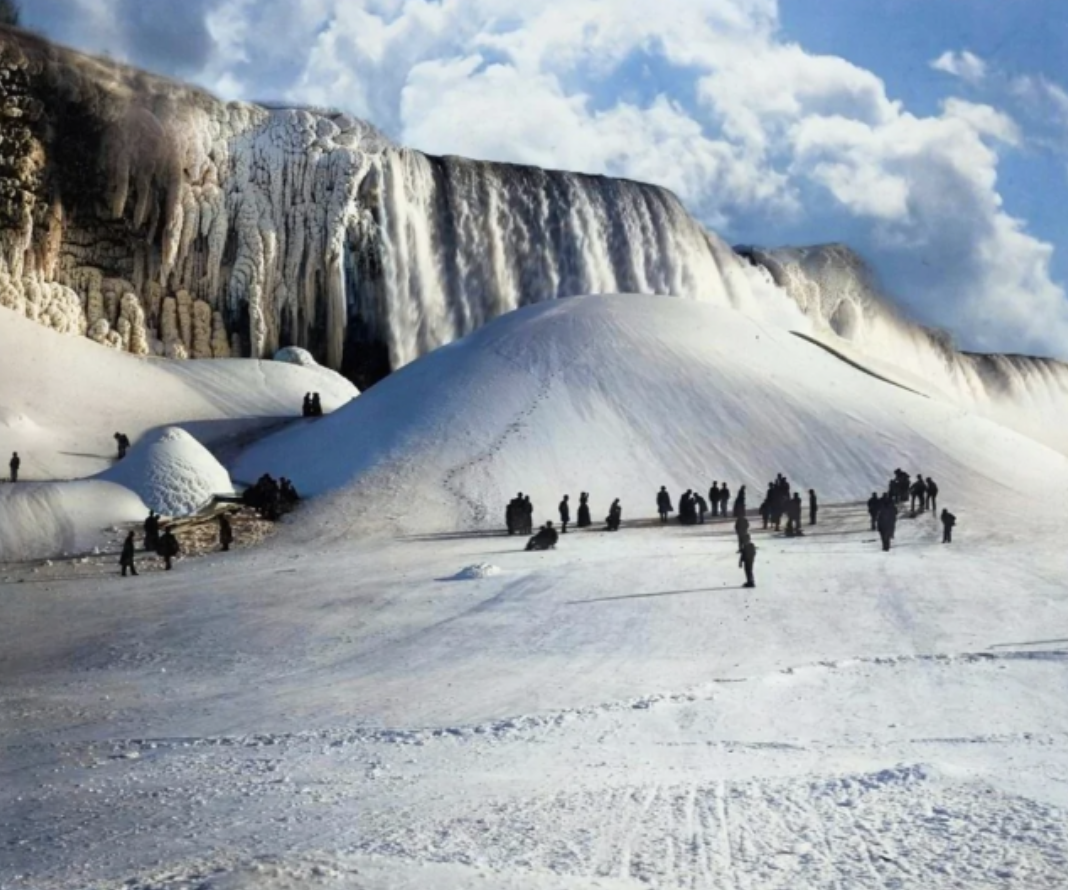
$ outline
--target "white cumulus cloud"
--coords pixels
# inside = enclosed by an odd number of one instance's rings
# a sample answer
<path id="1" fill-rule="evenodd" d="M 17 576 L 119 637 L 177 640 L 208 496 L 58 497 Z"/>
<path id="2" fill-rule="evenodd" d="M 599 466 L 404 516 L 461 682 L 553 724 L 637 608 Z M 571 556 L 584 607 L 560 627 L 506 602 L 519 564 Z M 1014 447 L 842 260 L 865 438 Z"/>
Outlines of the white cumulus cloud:
<path id="1" fill-rule="evenodd" d="M 972 83 L 977 83 L 983 80 L 987 73 L 987 67 L 985 61 L 969 51 L 965 50 L 960 52 L 950 51 L 945 52 L 930 64 L 933 69 L 947 73 Z"/>

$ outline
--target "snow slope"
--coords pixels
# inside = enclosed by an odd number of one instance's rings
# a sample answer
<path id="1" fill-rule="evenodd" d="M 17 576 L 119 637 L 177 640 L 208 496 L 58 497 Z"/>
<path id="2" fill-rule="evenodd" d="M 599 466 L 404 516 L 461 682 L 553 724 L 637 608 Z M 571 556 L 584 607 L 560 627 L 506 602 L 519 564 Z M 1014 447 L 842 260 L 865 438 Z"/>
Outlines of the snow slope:
<path id="1" fill-rule="evenodd" d="M 208 447 L 238 433 L 299 415 L 304 392 L 320 391 L 325 410 L 331 411 L 357 395 L 356 389 L 339 375 L 322 368 L 304 368 L 289 363 L 233 359 L 188 362 L 141 358 L 109 349 L 82 338 L 58 335 L 0 306 L 0 449 L 2 473 L 6 477 L 7 456 L 17 449 L 22 457 L 21 479 L 85 478 L 110 466 L 115 453 L 114 432 L 124 431 L 133 441 L 154 427 L 181 424 Z"/>
<path id="2" fill-rule="evenodd" d="M 317 424 L 286 430 L 261 440 L 239 459 L 234 473 L 252 479 L 264 471 L 291 477 L 302 492 L 328 495 L 303 533 L 317 535 L 396 529 L 411 533 L 502 527 L 504 504 L 519 490 L 532 494 L 540 520 L 556 518 L 556 505 L 564 493 L 591 492 L 594 516 L 601 520 L 613 498 L 621 497 L 625 518 L 654 515 L 654 494 L 663 483 L 676 499 L 684 488 L 708 489 L 714 479 L 748 486 L 750 507 L 757 507 L 766 482 L 781 470 L 801 489 L 815 487 L 825 499 L 857 499 L 885 486 L 889 471 L 896 467 L 933 476 L 956 492 L 955 502 L 978 505 L 992 489 L 1039 492 L 1068 469 L 1065 456 L 953 404 L 911 391 L 909 381 L 866 371 L 810 341 L 725 308 L 641 296 L 576 298 L 519 310 L 395 373 L 351 404 Z"/>

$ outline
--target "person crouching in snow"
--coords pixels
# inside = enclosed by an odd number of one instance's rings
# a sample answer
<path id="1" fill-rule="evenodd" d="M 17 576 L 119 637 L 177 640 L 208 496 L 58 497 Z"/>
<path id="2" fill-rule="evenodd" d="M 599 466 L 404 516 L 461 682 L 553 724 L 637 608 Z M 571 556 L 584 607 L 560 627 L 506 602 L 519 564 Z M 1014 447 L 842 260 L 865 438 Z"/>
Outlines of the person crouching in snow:
<path id="1" fill-rule="evenodd" d="M 135 539 L 134 532 L 130 531 L 125 539 L 120 557 L 120 561 L 121 573 L 123 577 L 127 577 L 127 569 L 134 576 L 138 575 L 134 562 L 135 544 Z"/>
<path id="2" fill-rule="evenodd" d="M 559 536 L 549 521 L 528 542 L 526 547 L 526 551 L 534 551 L 554 549 Z"/>
<path id="3" fill-rule="evenodd" d="M 748 535 L 742 542 L 739 551 L 740 558 L 739 563 L 739 567 L 744 567 L 746 578 L 746 582 L 743 586 L 746 588 L 755 588 L 755 581 L 753 571 L 757 549 Z"/>

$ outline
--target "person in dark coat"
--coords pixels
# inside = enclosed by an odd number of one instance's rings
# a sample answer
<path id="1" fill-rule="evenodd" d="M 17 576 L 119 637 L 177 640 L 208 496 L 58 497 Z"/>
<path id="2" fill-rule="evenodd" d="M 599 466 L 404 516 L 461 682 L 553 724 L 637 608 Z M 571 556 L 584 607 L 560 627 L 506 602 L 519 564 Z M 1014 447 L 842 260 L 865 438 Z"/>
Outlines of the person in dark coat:
<path id="1" fill-rule="evenodd" d="M 657 508 L 661 523 L 667 523 L 668 519 L 668 514 L 673 511 L 671 500 L 665 486 L 662 486 L 657 495 Z"/>
<path id="2" fill-rule="evenodd" d="M 591 519 L 590 510 L 588 502 L 589 498 L 589 493 L 584 492 L 580 494 L 580 499 L 577 516 L 577 525 L 580 529 L 588 527 L 592 524 Z"/>
<path id="3" fill-rule="evenodd" d="M 561 533 L 566 533 L 568 523 L 570 522 L 570 513 L 569 496 L 565 494 L 558 507 L 561 525 Z"/>
<path id="4" fill-rule="evenodd" d="M 549 521 L 527 542 L 526 551 L 536 551 L 554 549 L 559 536 Z"/>
<path id="5" fill-rule="evenodd" d="M 742 546 L 746 540 L 750 537 L 749 533 L 750 525 L 749 521 L 744 515 L 736 518 L 735 523 L 735 530 L 739 542 L 739 546 Z"/>
<path id="6" fill-rule="evenodd" d="M 172 570 L 172 560 L 180 554 L 180 547 L 176 537 L 170 529 L 166 529 L 162 534 L 157 549 L 157 553 L 163 557 L 166 570 Z"/>
<path id="7" fill-rule="evenodd" d="M 159 542 L 159 527 L 160 517 L 154 510 L 150 510 L 150 514 L 145 520 L 143 525 L 144 531 L 144 547 L 147 552 L 154 552 L 157 550 Z"/>
<path id="8" fill-rule="evenodd" d="M 768 527 L 770 512 L 769 501 L 766 497 L 759 507 L 759 512 L 762 522 L 762 527 L 765 531 Z"/>
<path id="9" fill-rule="evenodd" d="M 911 512 L 914 514 L 922 511 L 926 509 L 927 492 L 926 485 L 922 475 L 917 474 L 916 481 L 912 483 L 910 488 L 911 502 Z"/>
<path id="10" fill-rule="evenodd" d="M 617 497 L 613 502 L 610 508 L 608 516 L 606 520 L 607 531 L 618 531 L 621 523 L 621 508 L 620 501 Z"/>
<path id="11" fill-rule="evenodd" d="M 522 499 L 521 510 L 522 524 L 522 532 L 525 534 L 531 534 L 533 530 L 533 521 L 534 509 L 529 495 L 525 495 Z"/>
<path id="12" fill-rule="evenodd" d="M 130 531 L 124 541 L 120 557 L 120 561 L 121 573 L 123 577 L 127 577 L 127 569 L 134 576 L 138 575 L 134 561 L 135 547 L 135 541 L 134 532 Z"/>
<path id="13" fill-rule="evenodd" d="M 310 393 L 306 393 L 303 398 L 302 411 L 302 417 L 307 418 L 312 416 L 312 399 Z"/>
<path id="14" fill-rule="evenodd" d="M 736 518 L 740 516 L 744 516 L 746 512 L 746 486 L 742 485 L 735 500 L 733 508 L 733 516 Z"/>
<path id="15" fill-rule="evenodd" d="M 17 452 L 13 452 L 12 456 L 9 462 L 10 480 L 13 483 L 18 481 L 18 475 L 21 464 L 21 460 Z"/>
<path id="16" fill-rule="evenodd" d="M 700 494 L 694 492 L 694 502 L 697 515 L 697 520 L 699 524 L 705 524 L 705 518 L 708 508 L 708 504 Z"/>
<path id="17" fill-rule="evenodd" d="M 228 552 L 234 539 L 232 524 L 228 516 L 224 513 L 219 515 L 219 538 L 222 552 Z"/>
<path id="18" fill-rule="evenodd" d="M 320 394 L 317 392 L 312 394 L 311 403 L 311 416 L 315 417 L 319 417 L 323 416 L 323 409 L 321 403 Z"/>
<path id="19" fill-rule="evenodd" d="M 744 568 L 746 577 L 745 588 L 755 588 L 754 567 L 757 549 L 750 538 L 747 537 L 740 545 L 739 552 L 740 558 L 738 566 Z"/>
<path id="20" fill-rule="evenodd" d="M 509 502 L 506 508 L 506 527 L 509 535 L 512 535 L 522 530 L 523 498 L 522 492 L 519 492 L 516 497 Z"/>
<path id="21" fill-rule="evenodd" d="M 720 511 L 723 517 L 729 516 L 730 498 L 731 496 L 729 488 L 725 481 L 720 490 Z"/>
<path id="22" fill-rule="evenodd" d="M 926 480 L 927 488 L 927 506 L 933 513 L 937 513 L 937 497 L 939 492 L 939 488 L 932 478 L 928 477 Z"/>
<path id="23" fill-rule="evenodd" d="M 715 481 L 709 491 L 709 502 L 711 509 L 711 515 L 714 517 L 718 517 L 720 508 L 720 490 L 718 485 L 718 481 Z"/>
<path id="24" fill-rule="evenodd" d="M 692 490 L 687 490 L 680 499 L 680 505 L 678 511 L 678 517 L 681 524 L 689 525 L 695 523 L 696 519 L 696 510 Z"/>
<path id="25" fill-rule="evenodd" d="M 117 459 L 120 460 L 124 458 L 130 446 L 130 442 L 127 436 L 122 433 L 116 432 L 113 437 L 116 441 L 117 451 Z"/>
<path id="26" fill-rule="evenodd" d="M 956 522 L 956 517 L 944 508 L 941 514 L 941 521 L 943 525 L 943 538 L 942 543 L 952 543 L 952 530 Z"/>
<path id="27" fill-rule="evenodd" d="M 889 551 L 896 531 L 896 524 L 898 512 L 892 498 L 887 497 L 881 502 L 879 512 L 877 516 L 877 526 L 884 551 Z"/>
<path id="28" fill-rule="evenodd" d="M 809 505 L 810 525 L 817 525 L 818 502 L 814 489 L 809 489 Z"/>
<path id="29" fill-rule="evenodd" d="M 875 532 L 877 520 L 881 505 L 880 499 L 877 493 L 873 492 L 867 503 L 867 507 L 870 518 L 871 526 L 870 530 Z"/>
<path id="30" fill-rule="evenodd" d="M 802 536 L 802 513 L 803 509 L 801 499 L 799 493 L 795 493 L 792 499 L 787 504 L 787 520 L 786 536 Z"/>

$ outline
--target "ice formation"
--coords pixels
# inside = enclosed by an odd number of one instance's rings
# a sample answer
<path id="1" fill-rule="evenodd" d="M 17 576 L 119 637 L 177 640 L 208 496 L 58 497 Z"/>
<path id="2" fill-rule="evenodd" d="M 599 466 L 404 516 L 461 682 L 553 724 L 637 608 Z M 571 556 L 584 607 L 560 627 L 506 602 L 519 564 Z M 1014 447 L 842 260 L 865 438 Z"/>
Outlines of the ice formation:
<path id="1" fill-rule="evenodd" d="M 839 248 L 792 251 L 733 250 L 691 218 L 676 198 L 664 189 L 623 180 L 421 154 L 392 144 L 370 125 L 338 112 L 221 102 L 197 89 L 55 47 L 21 32 L 0 29 L 0 302 L 60 331 L 81 333 L 117 349 L 179 358 L 268 357 L 290 345 L 364 386 L 518 306 L 579 294 L 632 292 L 681 296 L 741 309 L 754 317 L 819 328 L 973 401 L 1035 398 L 1062 411 L 1068 394 L 1064 365 L 1040 360 L 962 355 L 937 336 L 905 321 L 868 285 L 857 257 Z"/>
<path id="2" fill-rule="evenodd" d="M 147 506 L 166 516 L 188 515 L 202 507 L 216 494 L 232 494 L 233 486 L 227 471 L 204 446 L 181 428 L 171 427 L 148 435 L 131 449 L 125 458 L 101 475 L 100 479 L 121 484 L 134 491 Z"/>

